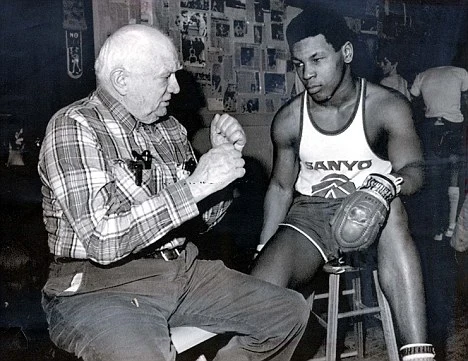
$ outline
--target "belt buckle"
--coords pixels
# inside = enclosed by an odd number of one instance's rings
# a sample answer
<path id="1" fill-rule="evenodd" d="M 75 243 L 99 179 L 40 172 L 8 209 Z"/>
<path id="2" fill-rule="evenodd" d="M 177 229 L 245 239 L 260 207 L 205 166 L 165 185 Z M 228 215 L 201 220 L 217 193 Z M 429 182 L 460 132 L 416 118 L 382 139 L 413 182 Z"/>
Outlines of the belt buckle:
<path id="1" fill-rule="evenodd" d="M 180 251 L 176 248 L 172 248 L 174 249 L 164 249 L 160 251 L 160 253 L 163 259 L 166 261 L 174 260 L 180 256 Z"/>

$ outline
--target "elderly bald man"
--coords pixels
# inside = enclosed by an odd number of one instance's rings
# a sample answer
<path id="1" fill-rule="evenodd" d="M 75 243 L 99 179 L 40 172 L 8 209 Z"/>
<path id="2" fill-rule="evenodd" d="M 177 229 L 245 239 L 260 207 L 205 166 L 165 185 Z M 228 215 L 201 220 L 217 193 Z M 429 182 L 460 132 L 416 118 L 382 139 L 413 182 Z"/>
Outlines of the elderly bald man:
<path id="1" fill-rule="evenodd" d="M 193 325 L 215 333 L 232 332 L 238 335 L 216 354 L 215 360 L 289 360 L 303 332 L 309 316 L 308 306 L 301 295 L 227 268 L 219 261 L 197 260 L 197 247 L 188 239 L 218 223 L 232 201 L 228 185 L 245 174 L 242 150 L 246 142 L 245 133 L 236 119 L 226 114 L 214 116 L 211 125 L 211 149 L 197 161 L 187 138 L 186 130 L 167 110 L 172 95 L 180 91 L 175 74 L 181 67 L 176 50 L 170 39 L 156 29 L 141 25 L 129 25 L 118 30 L 106 40 L 96 61 L 97 89 L 88 97 L 59 110 L 49 122 L 40 155 L 38 169 L 43 185 L 43 212 L 50 250 L 54 257 L 43 293 L 43 307 L 46 313 L 52 341 L 59 347 L 86 360 L 134 361 L 175 360 L 176 354 L 170 342 L 169 329 L 176 326 Z"/>

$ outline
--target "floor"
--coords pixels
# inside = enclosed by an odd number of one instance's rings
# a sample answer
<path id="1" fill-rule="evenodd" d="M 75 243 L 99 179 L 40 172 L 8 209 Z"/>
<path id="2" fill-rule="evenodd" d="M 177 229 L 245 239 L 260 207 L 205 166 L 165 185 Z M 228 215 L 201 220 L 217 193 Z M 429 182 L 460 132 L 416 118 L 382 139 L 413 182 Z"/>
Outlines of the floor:
<path id="1" fill-rule="evenodd" d="M 48 258 L 46 240 L 41 219 L 41 207 L 40 184 L 34 167 L 5 168 L 2 163 L 0 167 L 0 259 L 3 265 L 14 268 L 21 265 L 24 272 L 10 274 L 7 287 L 2 283 L 0 290 L 0 359 L 11 361 L 49 361 L 70 361 L 75 359 L 51 345 L 47 335 L 47 327 L 40 305 L 40 289 L 46 277 Z M 453 361 L 465 360 L 468 353 L 467 300 L 467 278 L 468 263 L 466 254 L 457 254 L 456 261 L 447 239 L 443 243 L 435 243 L 426 236 L 424 226 L 414 227 L 415 237 L 421 251 L 426 277 L 426 290 L 429 304 L 428 315 L 433 342 L 444 343 L 444 339 L 448 338 L 449 350 L 447 356 L 441 355 L 436 361 L 448 360 Z M 237 239 L 231 237 L 227 234 L 238 218 L 228 218 L 220 226 L 215 237 L 222 237 L 225 241 L 215 254 L 208 248 L 202 250 L 208 258 L 221 258 L 230 266 L 243 271 L 247 269 L 251 243 L 260 222 L 244 222 L 250 226 L 240 230 L 241 236 L 247 243 L 240 245 Z M 324 330 L 312 322 L 306 335 L 298 347 L 293 361 L 304 361 L 323 352 Z M 367 328 L 366 347 L 366 361 L 383 361 L 388 360 L 380 326 L 373 323 Z M 177 360 L 195 360 L 202 352 L 209 359 L 213 357 L 215 351 L 227 341 L 221 336 L 179 356 Z M 441 309 L 441 304 L 447 304 L 445 297 L 450 294 L 454 294 L 456 319 L 447 327 L 447 321 L 452 318 Z M 344 335 L 342 346 L 347 350 L 354 347 L 351 330 Z M 419 198 L 415 197 L 412 204 L 408 204 L 409 208 L 420 209 Z M 250 195 L 257 202 L 258 193 Z M 12 251 L 10 245 L 21 246 Z M 250 213 L 239 217 L 253 217 Z M 30 257 L 23 260 L 24 253 Z"/>

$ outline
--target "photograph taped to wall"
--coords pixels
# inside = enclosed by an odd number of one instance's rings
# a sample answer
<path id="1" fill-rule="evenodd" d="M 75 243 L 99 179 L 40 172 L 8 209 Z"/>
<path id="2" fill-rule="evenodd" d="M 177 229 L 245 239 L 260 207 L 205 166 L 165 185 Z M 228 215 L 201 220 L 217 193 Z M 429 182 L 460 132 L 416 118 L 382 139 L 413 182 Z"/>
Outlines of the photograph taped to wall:
<path id="1" fill-rule="evenodd" d="M 288 70 L 288 58 L 287 51 L 283 49 L 275 48 L 267 48 L 266 51 L 265 62 L 264 66 L 266 71 L 280 73 L 286 73 Z"/>
<path id="2" fill-rule="evenodd" d="M 263 43 L 262 42 L 263 36 L 263 26 L 259 25 L 255 25 L 254 28 L 254 43 L 259 44 Z"/>
<path id="3" fill-rule="evenodd" d="M 284 41 L 284 32 L 283 23 L 272 23 L 271 26 L 271 34 L 272 40 Z"/>
<path id="4" fill-rule="evenodd" d="M 235 65 L 240 68 L 256 70 L 260 69 L 260 48 L 254 44 L 238 43 L 235 46 Z"/>
<path id="5" fill-rule="evenodd" d="M 272 72 L 276 71 L 277 67 L 277 49 L 275 48 L 267 48 L 266 50 L 265 65 L 265 69 L 268 71 Z"/>
<path id="6" fill-rule="evenodd" d="M 218 64 L 223 63 L 223 54 L 222 50 L 218 49 L 210 48 L 206 53 L 207 59 L 206 59 L 208 63 L 213 64 Z"/>
<path id="7" fill-rule="evenodd" d="M 247 25 L 245 20 L 238 20 L 234 19 L 233 21 L 233 25 L 234 37 L 243 37 L 247 35 Z"/>
<path id="8" fill-rule="evenodd" d="M 207 17 L 206 13 L 197 12 L 186 10 L 182 10 L 176 18 L 175 23 L 181 33 L 193 36 L 207 36 Z"/>
<path id="9" fill-rule="evenodd" d="M 260 81 L 259 72 L 240 71 L 236 71 L 237 89 L 238 93 L 258 93 L 260 90 Z"/>
<path id="10" fill-rule="evenodd" d="M 259 98 L 243 98 L 245 97 L 239 99 L 239 111 L 242 113 L 258 113 L 259 111 Z"/>
<path id="11" fill-rule="evenodd" d="M 188 66 L 199 67 L 204 67 L 206 63 L 205 48 L 204 37 L 195 37 L 186 35 L 182 35 L 182 52 L 183 64 Z"/>
<path id="12" fill-rule="evenodd" d="M 284 18 L 284 13 L 283 11 L 273 10 L 271 12 L 271 21 L 274 22 L 283 22 Z"/>
<path id="13" fill-rule="evenodd" d="M 197 69 L 193 69 L 191 72 L 191 73 L 196 81 L 199 83 L 211 84 L 212 78 L 211 72 L 209 69 L 203 68 L 199 68 Z"/>
<path id="14" fill-rule="evenodd" d="M 212 84 L 211 91 L 211 95 L 214 96 L 221 96 L 222 92 L 222 79 L 221 77 L 222 73 L 221 64 L 213 64 L 212 69 L 211 86 Z"/>
<path id="15" fill-rule="evenodd" d="M 153 14 L 153 5 L 152 1 L 148 0 L 142 0 L 141 2 L 140 15 L 140 19 L 142 24 L 146 24 L 152 26 L 155 24 Z"/>
<path id="16" fill-rule="evenodd" d="M 211 33 L 218 37 L 229 37 L 230 35 L 230 26 L 229 21 L 228 19 L 224 19 L 216 18 L 212 17 L 212 28 L 215 31 Z"/>
<path id="17" fill-rule="evenodd" d="M 264 22 L 264 12 L 260 3 L 254 3 L 254 6 L 255 22 L 262 23 Z"/>
<path id="18" fill-rule="evenodd" d="M 211 46 L 215 48 L 226 49 L 227 52 L 230 48 L 230 42 L 231 44 L 230 35 L 230 31 L 231 27 L 230 24 L 230 20 L 226 18 L 211 17 Z"/>
<path id="19" fill-rule="evenodd" d="M 212 0 L 211 3 L 211 11 L 214 13 L 223 13 L 224 11 L 224 0 Z"/>
<path id="20" fill-rule="evenodd" d="M 265 83 L 264 81 L 265 87 L 265 94 L 285 94 L 286 92 L 286 84 L 285 74 L 271 73 L 265 73 Z"/>
<path id="21" fill-rule="evenodd" d="M 245 9 L 246 7 L 246 0 L 226 0 L 226 5 L 224 6 L 238 9 Z"/>
<path id="22" fill-rule="evenodd" d="M 185 8 L 195 9 L 200 10 L 208 10 L 209 8 L 209 0 L 180 0 L 180 7 Z"/>
<path id="23" fill-rule="evenodd" d="M 234 84 L 228 84 L 226 90 L 224 94 L 223 101 L 224 110 L 227 112 L 236 112 L 237 108 L 237 92 L 236 85 Z"/>

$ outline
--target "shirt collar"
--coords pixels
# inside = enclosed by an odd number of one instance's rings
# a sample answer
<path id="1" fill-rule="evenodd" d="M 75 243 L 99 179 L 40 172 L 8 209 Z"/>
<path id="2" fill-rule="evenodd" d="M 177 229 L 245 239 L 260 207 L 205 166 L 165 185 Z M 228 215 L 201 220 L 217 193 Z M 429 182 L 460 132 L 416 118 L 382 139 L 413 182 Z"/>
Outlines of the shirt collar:
<path id="1" fill-rule="evenodd" d="M 103 88 L 99 86 L 95 92 L 97 96 L 101 101 L 103 105 L 107 107 L 117 122 L 120 123 L 126 132 L 131 133 L 137 126 L 139 122 L 129 113 L 123 105 L 119 102 Z"/>

